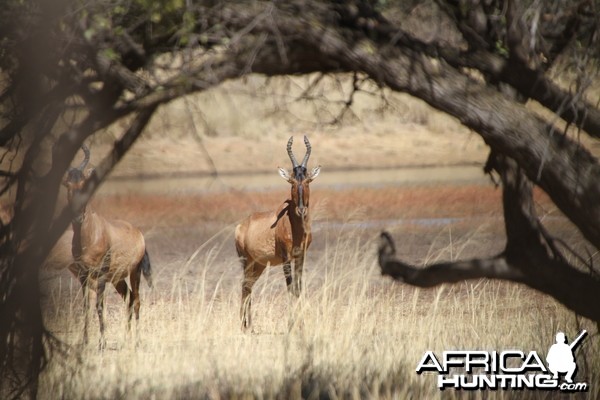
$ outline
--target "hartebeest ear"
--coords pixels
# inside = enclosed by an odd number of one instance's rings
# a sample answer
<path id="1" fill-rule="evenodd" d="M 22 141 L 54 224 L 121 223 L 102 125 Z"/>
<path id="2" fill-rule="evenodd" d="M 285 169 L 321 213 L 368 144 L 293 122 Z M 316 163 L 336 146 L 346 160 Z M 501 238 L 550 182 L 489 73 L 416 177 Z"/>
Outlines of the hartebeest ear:
<path id="1" fill-rule="evenodd" d="M 312 170 L 307 178 L 308 182 L 310 182 L 314 180 L 319 174 L 320 172 L 321 166 L 319 165 Z"/>
<path id="2" fill-rule="evenodd" d="M 95 173 L 95 168 L 87 168 L 84 172 L 84 179 L 87 180 Z"/>
<path id="3" fill-rule="evenodd" d="M 72 186 L 71 177 L 75 169 L 73 168 L 69 168 L 66 173 L 61 182 L 61 183 L 64 187 L 68 188 Z"/>
<path id="4" fill-rule="evenodd" d="M 283 168 L 279 167 L 278 168 L 280 176 L 286 180 L 286 181 L 291 182 L 292 180 L 292 179 L 287 170 Z"/>

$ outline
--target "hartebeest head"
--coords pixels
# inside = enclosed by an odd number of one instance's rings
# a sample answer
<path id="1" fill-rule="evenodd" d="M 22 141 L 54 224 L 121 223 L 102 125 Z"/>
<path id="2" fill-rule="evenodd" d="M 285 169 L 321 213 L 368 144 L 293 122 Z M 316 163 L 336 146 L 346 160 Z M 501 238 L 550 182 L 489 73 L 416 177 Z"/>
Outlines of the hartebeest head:
<path id="1" fill-rule="evenodd" d="M 84 153 L 84 158 L 80 165 L 76 168 L 70 167 L 67 172 L 66 176 L 62 183 L 68 190 L 68 200 L 71 201 L 73 194 L 77 191 L 81 190 L 86 180 L 90 176 L 91 171 L 83 171 L 89 162 L 90 158 L 90 152 L 88 147 L 84 143 L 81 147 Z"/>
<path id="2" fill-rule="evenodd" d="M 287 146 L 287 151 L 292 163 L 292 169 L 291 174 L 283 168 L 279 168 L 279 174 L 291 184 L 291 199 L 295 208 L 295 212 L 297 216 L 304 218 L 308 215 L 310 192 L 309 184 L 317 177 L 320 171 L 320 166 L 315 167 L 309 174 L 307 171 L 307 163 L 309 159 L 311 151 L 311 146 L 308 138 L 304 135 L 304 141 L 307 151 L 301 164 L 298 163 L 292 151 L 293 135 L 289 140 Z"/>

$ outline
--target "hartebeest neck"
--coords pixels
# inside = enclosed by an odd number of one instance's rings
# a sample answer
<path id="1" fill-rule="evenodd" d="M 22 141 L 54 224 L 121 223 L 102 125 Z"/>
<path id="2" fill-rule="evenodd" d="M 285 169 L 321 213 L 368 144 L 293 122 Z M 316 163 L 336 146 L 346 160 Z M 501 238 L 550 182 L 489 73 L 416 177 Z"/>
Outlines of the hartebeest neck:
<path id="1" fill-rule="evenodd" d="M 299 244 L 300 242 L 304 241 L 306 237 L 310 232 L 311 228 L 310 219 L 310 213 L 307 207 L 306 215 L 300 216 L 295 212 L 297 206 L 291 198 L 288 202 L 288 211 L 287 213 L 292 231 L 292 237 L 295 244 Z"/>
<path id="2" fill-rule="evenodd" d="M 76 260 L 80 258 L 82 254 L 81 228 L 82 224 L 83 223 L 73 220 L 72 225 L 73 230 L 72 251 L 73 256 Z"/>
<path id="3" fill-rule="evenodd" d="M 82 240 L 81 236 L 83 223 L 86 217 L 87 211 L 87 204 L 81 211 L 72 221 L 73 234 L 72 249 L 72 254 L 75 259 L 79 259 L 82 253 Z"/>

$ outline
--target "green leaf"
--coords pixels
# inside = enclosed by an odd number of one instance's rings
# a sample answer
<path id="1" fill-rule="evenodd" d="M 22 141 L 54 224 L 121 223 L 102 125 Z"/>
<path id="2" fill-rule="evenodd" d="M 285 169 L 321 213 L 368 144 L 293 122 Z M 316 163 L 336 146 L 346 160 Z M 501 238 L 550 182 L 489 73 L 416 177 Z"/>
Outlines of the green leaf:
<path id="1" fill-rule="evenodd" d="M 87 41 L 91 41 L 95 35 L 96 33 L 95 29 L 93 28 L 88 28 L 84 33 L 84 37 Z"/>
<path id="2" fill-rule="evenodd" d="M 110 60 L 115 61 L 120 61 L 120 56 L 118 52 L 117 52 L 112 48 L 107 48 L 102 50 L 102 54 L 107 58 Z"/>

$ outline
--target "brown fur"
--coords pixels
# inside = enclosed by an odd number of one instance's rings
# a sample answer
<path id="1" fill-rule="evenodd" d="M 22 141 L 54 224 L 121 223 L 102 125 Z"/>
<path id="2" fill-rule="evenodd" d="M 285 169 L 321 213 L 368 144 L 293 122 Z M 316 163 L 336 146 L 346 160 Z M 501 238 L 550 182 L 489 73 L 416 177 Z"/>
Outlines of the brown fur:
<path id="1" fill-rule="evenodd" d="M 139 290 L 141 278 L 143 260 L 146 254 L 145 240 L 141 232 L 126 221 L 106 219 L 95 212 L 87 205 L 81 213 L 72 223 L 73 233 L 71 245 L 71 251 L 74 261 L 67 267 L 79 280 L 83 289 L 85 314 L 84 335 L 84 342 L 88 341 L 89 297 L 89 289 L 95 290 L 97 295 L 96 302 L 96 309 L 99 317 L 100 339 L 100 348 L 104 347 L 104 292 L 106 283 L 111 282 L 125 301 L 129 296 L 129 322 L 135 311 L 136 320 L 139 320 L 140 298 Z M 70 203 L 75 192 L 81 189 L 86 179 L 66 179 L 63 183 L 68 189 L 68 197 Z M 131 289 L 129 289 L 126 280 L 129 276 Z M 149 271 L 146 279 L 151 287 Z"/>
<path id="2" fill-rule="evenodd" d="M 242 287 L 242 297 L 241 312 L 242 328 L 247 329 L 251 324 L 251 292 L 253 286 L 267 266 L 283 265 L 284 273 L 288 291 L 298 297 L 302 289 L 302 276 L 305 254 L 312 240 L 309 210 L 310 191 L 309 184 L 319 173 L 321 167 L 316 167 L 310 174 L 300 179 L 291 176 L 284 170 L 280 169 L 280 173 L 291 185 L 291 196 L 274 212 L 264 212 L 252 214 L 235 227 L 235 243 L 237 252 L 242 261 L 244 272 Z M 294 264 L 294 273 L 293 277 L 291 266 L 292 260 Z"/>

